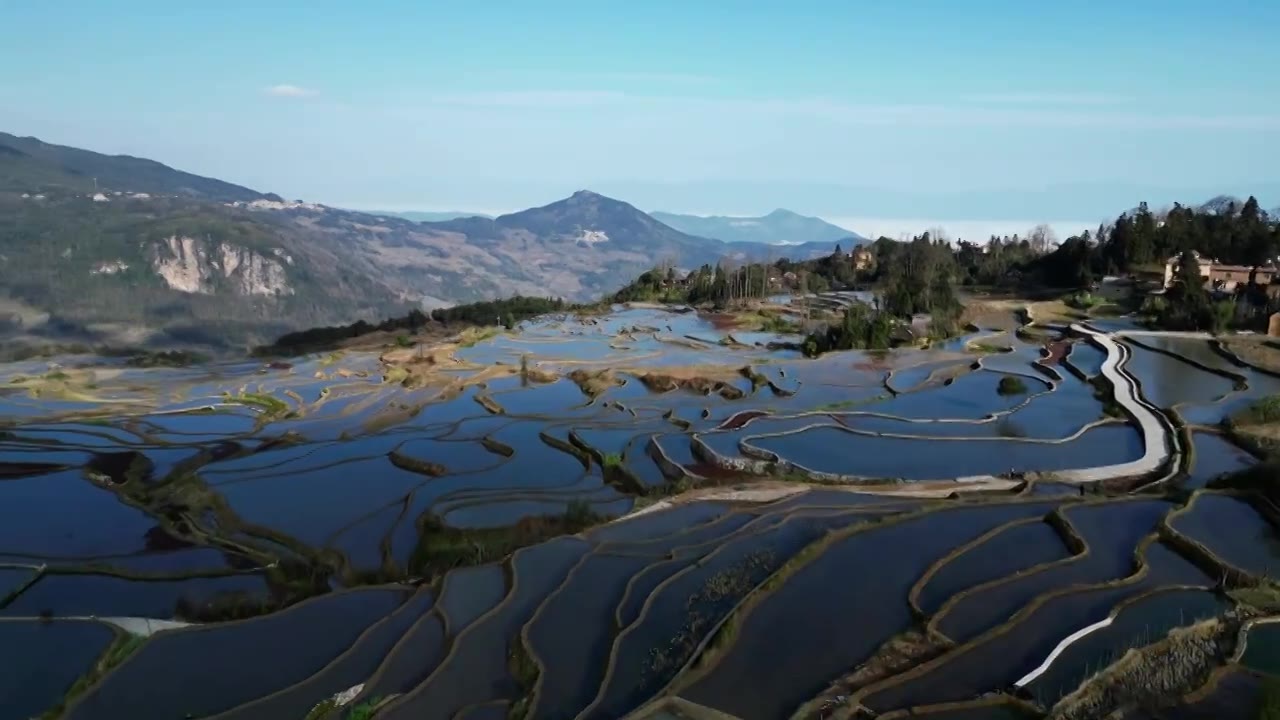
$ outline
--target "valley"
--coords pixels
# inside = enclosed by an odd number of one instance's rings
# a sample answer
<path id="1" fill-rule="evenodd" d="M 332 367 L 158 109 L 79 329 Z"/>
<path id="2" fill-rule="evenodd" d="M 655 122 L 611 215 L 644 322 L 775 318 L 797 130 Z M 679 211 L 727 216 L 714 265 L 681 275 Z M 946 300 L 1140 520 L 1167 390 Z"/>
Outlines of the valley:
<path id="1" fill-rule="evenodd" d="M 715 313 L 646 302 L 532 315 L 500 328 L 398 330 L 296 357 L 142 368 L 99 356 L 67 356 L 0 365 L 0 624 L 3 652 L 26 661 L 2 690 L 15 717 L 421 718 L 900 718 L 1100 718 L 1137 708 L 1152 717 L 1181 717 L 1259 698 L 1264 689 L 1266 618 L 1276 611 L 1275 507 L 1264 453 L 1232 419 L 1280 394 L 1280 378 L 1202 335 L 1145 331 L 1127 317 L 1039 319 L 1048 303 L 976 303 L 959 335 L 882 350 L 832 350 L 807 359 L 798 328 L 861 302 L 859 293 L 777 296 Z"/>

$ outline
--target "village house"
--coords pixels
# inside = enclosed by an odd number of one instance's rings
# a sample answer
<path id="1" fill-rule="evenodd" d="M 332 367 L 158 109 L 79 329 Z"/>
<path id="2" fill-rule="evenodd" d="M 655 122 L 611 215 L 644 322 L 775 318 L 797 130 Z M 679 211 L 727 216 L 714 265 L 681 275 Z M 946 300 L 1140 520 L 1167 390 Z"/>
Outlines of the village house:
<path id="1" fill-rule="evenodd" d="M 1258 266 L 1231 265 L 1217 262 L 1216 260 L 1204 258 L 1197 252 L 1193 252 L 1206 290 L 1233 293 L 1237 288 L 1248 284 L 1251 279 L 1258 285 L 1269 286 L 1279 273 L 1274 264 Z M 1173 284 L 1180 266 L 1181 255 L 1176 255 L 1169 258 L 1165 264 L 1163 285 L 1167 289 Z"/>

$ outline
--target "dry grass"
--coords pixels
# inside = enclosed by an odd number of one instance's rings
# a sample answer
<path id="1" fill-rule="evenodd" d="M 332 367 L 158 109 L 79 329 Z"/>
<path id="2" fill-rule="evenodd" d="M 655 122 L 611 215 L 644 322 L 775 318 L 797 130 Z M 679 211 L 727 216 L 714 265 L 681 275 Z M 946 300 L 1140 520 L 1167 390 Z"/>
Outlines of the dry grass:
<path id="1" fill-rule="evenodd" d="M 1274 372 L 1280 373 L 1280 340 L 1259 335 L 1252 336 L 1233 336 L 1222 340 L 1224 347 L 1247 363 Z"/>
<path id="2" fill-rule="evenodd" d="M 1205 683 L 1214 669 L 1224 661 L 1234 643 L 1240 622 L 1233 618 L 1214 618 L 1189 627 L 1173 630 L 1166 639 L 1145 648 L 1131 650 L 1115 663 L 1084 682 L 1079 689 L 1064 698 L 1054 707 L 1050 717 L 1054 720 L 1087 720 L 1104 717 L 1124 707 L 1154 708 L 1190 693 Z"/>

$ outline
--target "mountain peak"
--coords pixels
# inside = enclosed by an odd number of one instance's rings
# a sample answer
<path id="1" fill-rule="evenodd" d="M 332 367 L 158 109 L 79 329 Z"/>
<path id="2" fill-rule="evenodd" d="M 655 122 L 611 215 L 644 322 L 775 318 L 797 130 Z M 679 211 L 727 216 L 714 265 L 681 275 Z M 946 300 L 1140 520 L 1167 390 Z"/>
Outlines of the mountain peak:
<path id="1" fill-rule="evenodd" d="M 588 200 L 604 199 L 604 196 L 590 190 L 583 189 L 575 192 L 571 195 L 569 199 Z"/>
<path id="2" fill-rule="evenodd" d="M 776 245 L 791 245 L 809 243 L 856 243 L 866 240 L 856 233 L 824 221 L 819 218 L 806 216 L 783 208 L 779 208 L 762 217 L 714 216 L 707 217 L 656 212 L 652 215 L 661 222 L 691 235 L 717 239 L 727 242 L 749 242 Z"/>

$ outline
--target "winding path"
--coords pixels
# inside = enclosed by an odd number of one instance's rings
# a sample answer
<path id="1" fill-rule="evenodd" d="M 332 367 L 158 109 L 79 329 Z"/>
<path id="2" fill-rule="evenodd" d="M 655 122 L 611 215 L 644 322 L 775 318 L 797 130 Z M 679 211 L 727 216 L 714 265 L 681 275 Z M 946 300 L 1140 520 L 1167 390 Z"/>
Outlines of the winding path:
<path id="1" fill-rule="evenodd" d="M 1114 386 L 1115 400 L 1136 423 L 1142 436 L 1145 451 L 1142 457 L 1126 463 L 1059 472 L 1054 474 L 1058 479 L 1068 482 L 1091 482 L 1120 477 L 1131 477 L 1155 472 L 1177 454 L 1173 428 L 1167 419 L 1156 412 L 1141 396 L 1136 382 L 1123 368 L 1123 362 L 1128 356 L 1127 351 L 1109 334 L 1096 331 L 1079 324 L 1072 324 L 1072 331 L 1087 337 L 1103 347 L 1107 355 L 1101 367 L 1101 373 Z"/>

